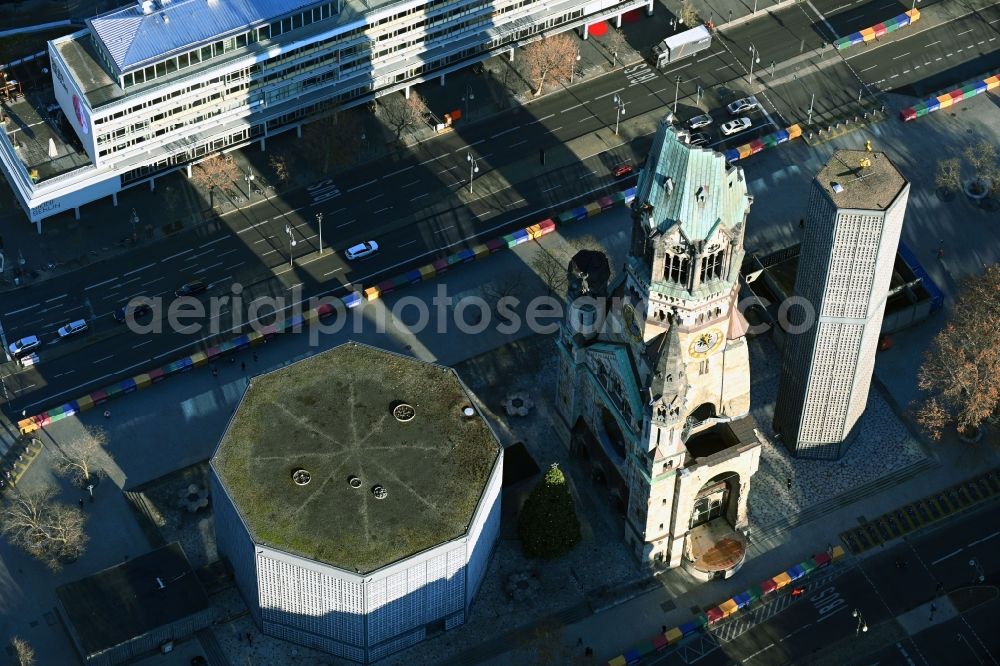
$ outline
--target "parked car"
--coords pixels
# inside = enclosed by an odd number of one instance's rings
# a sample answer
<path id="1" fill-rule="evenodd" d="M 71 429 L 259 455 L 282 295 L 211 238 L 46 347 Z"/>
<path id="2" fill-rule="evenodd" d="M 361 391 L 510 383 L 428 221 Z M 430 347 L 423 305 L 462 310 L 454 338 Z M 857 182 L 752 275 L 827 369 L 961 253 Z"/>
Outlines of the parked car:
<path id="1" fill-rule="evenodd" d="M 721 130 L 724 135 L 728 136 L 739 133 L 748 129 L 753 125 L 750 119 L 745 117 L 743 118 L 738 118 L 727 122 L 721 125 Z"/>
<path id="2" fill-rule="evenodd" d="M 133 320 L 138 317 L 150 313 L 152 310 L 151 306 L 147 303 L 140 303 L 130 309 L 127 305 L 122 307 L 115 311 L 113 315 L 115 320 L 120 323 L 125 323 L 127 317 L 131 317 Z"/>
<path id="3" fill-rule="evenodd" d="M 379 247 L 376 241 L 372 240 L 355 245 L 345 250 L 345 257 L 349 260 L 355 260 L 365 258 L 371 256 L 377 252 Z"/>
<path id="4" fill-rule="evenodd" d="M 40 339 L 36 336 L 27 336 L 9 344 L 8 349 L 12 357 L 16 359 L 29 354 L 40 346 Z"/>
<path id="5" fill-rule="evenodd" d="M 749 96 L 737 100 L 727 105 L 728 112 L 732 115 L 737 115 L 751 111 L 759 107 L 759 104 L 755 96 Z"/>
<path id="6" fill-rule="evenodd" d="M 614 168 L 613 172 L 614 178 L 623 178 L 627 176 L 632 175 L 635 171 L 634 167 L 629 164 L 624 164 L 618 166 Z"/>
<path id="7" fill-rule="evenodd" d="M 207 286 L 205 282 L 199 279 L 195 279 L 182 284 L 175 292 L 176 297 L 193 296 L 199 294 L 207 290 Z"/>
<path id="8" fill-rule="evenodd" d="M 81 319 L 70 322 L 58 329 L 58 334 L 60 338 L 66 338 L 85 332 L 88 328 L 87 322 Z"/>
<path id="9" fill-rule="evenodd" d="M 711 136 L 705 133 L 694 133 L 689 136 L 689 144 L 695 146 L 705 146 L 711 142 Z"/>
<path id="10" fill-rule="evenodd" d="M 691 118 L 687 123 L 688 128 L 693 130 L 708 126 L 708 125 L 712 124 L 713 120 L 711 116 L 707 114 L 703 114 Z"/>

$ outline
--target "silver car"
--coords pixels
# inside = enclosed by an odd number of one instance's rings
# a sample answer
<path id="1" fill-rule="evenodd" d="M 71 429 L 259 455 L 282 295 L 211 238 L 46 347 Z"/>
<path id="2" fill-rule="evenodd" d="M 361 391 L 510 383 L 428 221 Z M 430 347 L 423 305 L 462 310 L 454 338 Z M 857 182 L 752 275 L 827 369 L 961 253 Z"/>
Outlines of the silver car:
<path id="1" fill-rule="evenodd" d="M 712 124 L 713 120 L 711 116 L 707 114 L 703 114 L 691 118 L 687 123 L 688 128 L 693 130 L 708 126 L 708 125 Z"/>
<path id="2" fill-rule="evenodd" d="M 32 352 L 40 346 L 40 339 L 36 336 L 27 336 L 9 344 L 8 350 L 13 358 L 19 358 Z"/>
<path id="3" fill-rule="evenodd" d="M 60 338 L 66 338 L 85 332 L 88 328 L 87 322 L 81 319 L 73 321 L 59 328 L 57 332 Z"/>
<path id="4" fill-rule="evenodd" d="M 732 115 L 737 115 L 751 111 L 759 107 L 758 100 L 753 96 L 749 96 L 737 100 L 727 105 L 728 112 Z"/>
<path id="5" fill-rule="evenodd" d="M 722 124 L 720 128 L 724 136 L 728 136 L 739 133 L 751 128 L 753 122 L 748 118 L 743 117 L 732 120 Z"/>
<path id="6" fill-rule="evenodd" d="M 371 256 L 377 252 L 379 248 L 378 244 L 373 240 L 352 246 L 345 251 L 345 257 L 349 260 L 353 260 L 365 258 Z"/>

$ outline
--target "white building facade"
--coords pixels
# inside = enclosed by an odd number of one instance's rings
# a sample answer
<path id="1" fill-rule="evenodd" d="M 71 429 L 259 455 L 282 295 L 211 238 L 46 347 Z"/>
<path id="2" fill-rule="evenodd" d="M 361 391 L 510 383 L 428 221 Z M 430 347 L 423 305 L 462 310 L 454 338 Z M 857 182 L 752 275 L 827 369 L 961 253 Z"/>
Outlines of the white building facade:
<path id="1" fill-rule="evenodd" d="M 34 222 L 93 201 L 139 183 L 154 185 L 155 177 L 215 153 L 259 141 L 263 150 L 267 137 L 299 126 L 307 118 L 357 104 L 432 79 L 498 54 L 514 54 L 515 48 L 552 34 L 576 28 L 607 19 L 641 7 L 652 13 L 652 0 L 499 0 L 317 1 L 300 0 L 146 0 L 87 20 L 86 29 L 48 43 L 56 100 L 78 136 L 91 164 L 49 176 L 23 163 L 7 137 L 0 137 L 0 162 L 30 220 Z"/>
<path id="2" fill-rule="evenodd" d="M 503 457 L 501 451 L 466 534 L 462 536 L 363 575 L 256 542 L 228 491 L 213 468 L 211 477 L 215 527 L 219 553 L 230 561 L 236 582 L 254 620 L 265 634 L 317 649 L 361 663 L 369 663 L 413 645 L 429 637 L 464 624 L 476 594 L 482 582 L 499 535 Z"/>
<path id="3" fill-rule="evenodd" d="M 790 309 L 792 327 L 787 331 L 774 425 L 790 451 L 801 458 L 836 459 L 843 455 L 858 432 L 858 423 L 865 411 L 891 279 L 908 198 L 909 186 L 884 153 L 848 150 L 838 151 L 813 182 L 794 293 L 808 309 Z"/>

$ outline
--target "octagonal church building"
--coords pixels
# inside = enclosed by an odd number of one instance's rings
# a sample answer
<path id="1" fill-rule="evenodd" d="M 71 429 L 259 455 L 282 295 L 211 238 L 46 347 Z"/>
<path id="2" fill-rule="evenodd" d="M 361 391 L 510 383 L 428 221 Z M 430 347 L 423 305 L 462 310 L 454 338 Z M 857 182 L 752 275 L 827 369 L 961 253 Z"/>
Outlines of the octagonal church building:
<path id="1" fill-rule="evenodd" d="M 261 632 L 366 664 L 464 623 L 498 538 L 503 455 L 498 441 L 454 370 L 358 344 L 348 343 L 251 380 L 210 463 L 218 550 L 231 564 L 239 590 Z"/>
<path id="2" fill-rule="evenodd" d="M 746 333 L 749 326 L 737 307 L 745 225 L 752 201 L 742 169 L 727 163 L 719 152 L 689 145 L 687 133 L 671 125 L 669 116 L 660 123 L 637 186 L 629 255 L 617 278 L 609 280 L 610 268 L 604 254 L 583 251 L 571 261 L 571 303 L 559 337 L 560 363 L 557 403 L 573 453 L 589 459 L 594 479 L 605 482 L 612 499 L 625 514 L 624 537 L 637 558 L 651 569 L 683 566 L 701 580 L 731 576 L 744 562 L 747 543 L 747 502 L 751 480 L 758 467 L 763 438 L 750 414 L 750 373 Z"/>

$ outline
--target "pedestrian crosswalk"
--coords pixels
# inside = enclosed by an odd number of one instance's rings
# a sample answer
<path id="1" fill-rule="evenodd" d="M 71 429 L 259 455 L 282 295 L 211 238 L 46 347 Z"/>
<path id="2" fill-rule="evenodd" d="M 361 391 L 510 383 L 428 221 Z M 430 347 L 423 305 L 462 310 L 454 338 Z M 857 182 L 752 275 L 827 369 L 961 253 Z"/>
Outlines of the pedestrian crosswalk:
<path id="1" fill-rule="evenodd" d="M 313 206 L 337 197 L 341 195 L 339 188 L 329 179 L 325 180 L 307 187 Z"/>

